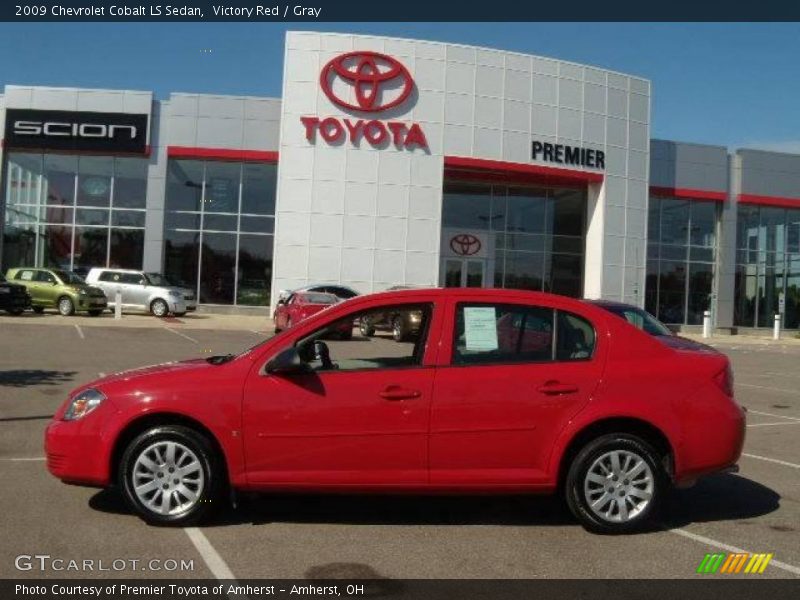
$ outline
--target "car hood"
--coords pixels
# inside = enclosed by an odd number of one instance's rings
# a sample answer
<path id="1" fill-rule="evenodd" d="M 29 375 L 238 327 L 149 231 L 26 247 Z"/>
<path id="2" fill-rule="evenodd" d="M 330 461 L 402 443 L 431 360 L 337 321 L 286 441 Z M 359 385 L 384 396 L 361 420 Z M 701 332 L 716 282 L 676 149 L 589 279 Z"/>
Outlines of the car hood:
<path id="1" fill-rule="evenodd" d="M 674 336 L 663 335 L 659 336 L 654 336 L 658 341 L 671 348 L 676 350 L 687 351 L 694 351 L 718 354 L 719 352 L 714 348 L 708 345 L 683 337 L 675 335 Z"/>
<path id="2" fill-rule="evenodd" d="M 84 290 L 88 293 L 100 294 L 104 294 L 103 290 L 100 288 L 90 284 L 67 284 L 66 287 L 71 290 L 78 292 L 81 290 Z"/>
<path id="3" fill-rule="evenodd" d="M 178 361 L 146 366 L 127 370 L 115 373 L 96 380 L 88 387 L 95 387 L 122 381 L 126 381 L 158 375 L 169 376 L 179 373 L 185 373 L 194 370 L 200 370 L 214 367 L 205 360 L 207 359 L 200 358 L 182 361 Z"/>

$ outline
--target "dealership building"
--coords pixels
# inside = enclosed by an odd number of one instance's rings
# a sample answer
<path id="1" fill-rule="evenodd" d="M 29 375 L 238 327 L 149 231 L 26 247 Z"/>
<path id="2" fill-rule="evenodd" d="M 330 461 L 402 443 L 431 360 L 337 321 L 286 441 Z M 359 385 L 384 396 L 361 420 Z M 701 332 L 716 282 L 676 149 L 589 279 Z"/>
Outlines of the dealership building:
<path id="1" fill-rule="evenodd" d="M 461 45 L 346 34 L 291 32 L 286 37 L 282 98 L 173 93 L 163 100 L 146 91 L 61 88 L 6 85 L 0 100 L 2 151 L 0 268 L 39 265 L 82 272 L 96 266 L 158 270 L 177 283 L 197 290 L 200 304 L 209 310 L 261 310 L 275 302 L 278 291 L 315 283 L 341 283 L 369 293 L 395 286 L 474 286 L 534 289 L 580 297 L 616 300 L 642 306 L 670 325 L 698 326 L 707 310 L 720 331 L 771 326 L 778 312 L 785 328 L 800 329 L 800 156 L 650 139 L 651 85 L 647 79 L 560 60 Z"/>

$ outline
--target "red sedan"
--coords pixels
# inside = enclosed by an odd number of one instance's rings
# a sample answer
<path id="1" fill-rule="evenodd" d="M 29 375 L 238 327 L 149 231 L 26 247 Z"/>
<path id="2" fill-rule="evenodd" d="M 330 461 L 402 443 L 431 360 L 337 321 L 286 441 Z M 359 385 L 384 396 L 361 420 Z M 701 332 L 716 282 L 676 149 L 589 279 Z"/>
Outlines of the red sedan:
<path id="1" fill-rule="evenodd" d="M 307 318 L 339 302 L 340 298 L 332 294 L 316 292 L 298 292 L 290 295 L 284 300 L 279 301 L 273 316 L 275 333 L 280 333 L 283 329 L 288 329 Z M 349 327 L 345 324 L 336 332 L 342 339 L 349 339 L 352 335 L 352 323 Z"/>
<path id="2" fill-rule="evenodd" d="M 588 530 L 628 533 L 653 518 L 671 484 L 688 485 L 702 475 L 735 468 L 744 440 L 745 414 L 733 397 L 731 368 L 727 357 L 703 345 L 671 347 L 597 305 L 563 297 L 524 291 L 480 289 L 399 290 L 358 297 L 297 322 L 292 328 L 239 355 L 192 360 L 119 373 L 77 388 L 67 399 L 47 428 L 45 443 L 49 472 L 66 482 L 102 486 L 118 485 L 131 508 L 152 524 L 181 524 L 198 521 L 223 502 L 230 490 L 546 493 L 562 491 L 573 514 Z M 357 342 L 321 341 L 344 326 L 387 311 L 421 311 L 420 335 L 400 344 L 384 336 L 364 337 Z"/>

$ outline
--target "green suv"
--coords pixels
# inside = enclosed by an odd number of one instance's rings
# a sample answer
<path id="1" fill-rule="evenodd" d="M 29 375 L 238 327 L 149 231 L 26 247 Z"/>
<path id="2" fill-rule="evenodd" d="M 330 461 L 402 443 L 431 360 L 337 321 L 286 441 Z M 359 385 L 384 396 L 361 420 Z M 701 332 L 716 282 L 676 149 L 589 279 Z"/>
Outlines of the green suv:
<path id="1" fill-rule="evenodd" d="M 78 311 L 85 311 L 92 316 L 99 316 L 107 307 L 107 299 L 103 291 L 99 288 L 86 284 L 82 278 L 71 272 L 53 269 L 39 268 L 15 268 L 9 270 L 6 276 L 8 280 L 24 285 L 31 298 L 31 304 L 34 311 L 41 314 L 45 308 L 56 308 L 61 315 L 68 316 Z"/>

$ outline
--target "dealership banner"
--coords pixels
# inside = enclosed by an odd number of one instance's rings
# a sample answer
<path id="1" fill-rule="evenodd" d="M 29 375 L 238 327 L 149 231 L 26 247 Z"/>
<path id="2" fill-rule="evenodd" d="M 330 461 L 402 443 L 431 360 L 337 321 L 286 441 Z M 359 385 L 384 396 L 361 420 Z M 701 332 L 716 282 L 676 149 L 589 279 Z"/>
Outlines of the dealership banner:
<path id="1" fill-rule="evenodd" d="M 294 579 L 220 580 L 142 580 L 84 579 L 62 580 L 45 579 L 33 580 L 0 580 L 0 597 L 4 600 L 36 599 L 41 600 L 121 600 L 134 598 L 138 600 L 215 600 L 273 598 L 283 599 L 304 598 L 376 598 L 442 600 L 457 598 L 494 600 L 539 598 L 549 600 L 588 598 L 595 600 L 652 600 L 682 598 L 686 600 L 749 600 L 768 596 L 772 600 L 787 600 L 796 598 L 800 588 L 796 580 L 739 579 L 697 580 L 488 580 L 484 579 L 422 580 L 372 577 L 368 579 Z"/>
<path id="2" fill-rule="evenodd" d="M 681 0 L 665 3 L 642 2 L 638 0 L 621 0 L 611 3 L 601 3 L 589 0 L 575 0 L 569 3 L 520 2 L 516 0 L 494 0 L 490 2 L 468 3 L 431 2 L 427 0 L 407 0 L 401 3 L 375 2 L 371 0 L 310 0 L 306 2 L 259 2 L 251 0 L 180 0 L 174 3 L 149 3 L 133 0 L 62 0 L 45 2 L 13 2 L 0 4 L 0 21 L 48 21 L 74 22 L 99 21 L 196 21 L 313 22 L 425 21 L 475 22 L 496 21 L 771 21 L 800 20 L 800 3 L 788 3 L 782 0 L 766 0 L 756 3 L 718 3 Z"/>

